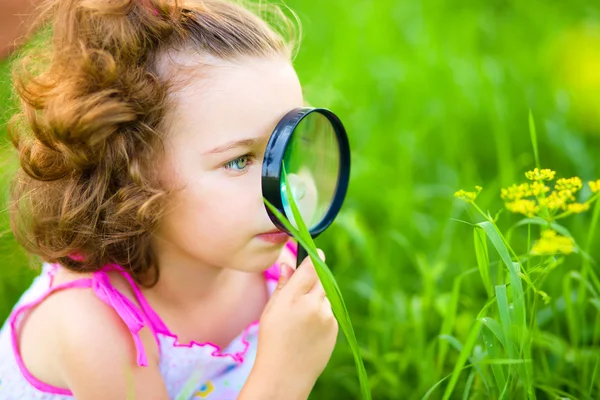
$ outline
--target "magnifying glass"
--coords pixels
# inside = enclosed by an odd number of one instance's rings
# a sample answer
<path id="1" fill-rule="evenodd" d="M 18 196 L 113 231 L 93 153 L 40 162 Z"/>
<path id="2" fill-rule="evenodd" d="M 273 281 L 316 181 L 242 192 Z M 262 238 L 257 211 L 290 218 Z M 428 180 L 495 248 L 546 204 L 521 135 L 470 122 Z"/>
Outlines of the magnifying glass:
<path id="1" fill-rule="evenodd" d="M 283 175 L 284 167 L 293 198 L 312 237 L 316 238 L 333 222 L 341 207 L 347 191 L 350 171 L 350 155 L 348 139 L 344 126 L 334 112 L 321 108 L 296 108 L 285 115 L 274 129 L 267 145 L 262 168 L 262 192 L 264 197 L 287 218 L 294 227 L 298 228 L 292 212 Z M 272 212 L 266 207 L 269 217 L 278 229 L 291 234 Z M 298 266 L 307 255 L 306 250 L 299 244 L 297 258 Z"/>

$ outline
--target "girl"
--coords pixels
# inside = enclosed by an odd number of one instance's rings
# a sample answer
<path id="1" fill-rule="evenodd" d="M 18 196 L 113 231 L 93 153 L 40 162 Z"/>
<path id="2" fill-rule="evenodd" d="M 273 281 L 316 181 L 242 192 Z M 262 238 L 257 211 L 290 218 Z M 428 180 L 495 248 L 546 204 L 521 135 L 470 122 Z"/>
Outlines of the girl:
<path id="1" fill-rule="evenodd" d="M 273 128 L 287 112 L 304 104 L 301 87 L 291 63 L 292 43 L 245 7 L 223 0 L 49 0 L 41 7 L 41 21 L 51 27 L 51 39 L 16 72 L 15 86 L 23 108 L 12 123 L 11 138 L 19 153 L 21 168 L 13 184 L 12 230 L 26 249 L 47 261 L 42 272 L 20 300 L 0 334 L 0 399 L 165 399 L 169 398 L 258 399 L 301 399 L 307 396 L 331 355 L 339 329 L 310 259 L 293 273 L 294 245 L 272 225 L 265 210 L 260 187 L 262 154 Z"/>

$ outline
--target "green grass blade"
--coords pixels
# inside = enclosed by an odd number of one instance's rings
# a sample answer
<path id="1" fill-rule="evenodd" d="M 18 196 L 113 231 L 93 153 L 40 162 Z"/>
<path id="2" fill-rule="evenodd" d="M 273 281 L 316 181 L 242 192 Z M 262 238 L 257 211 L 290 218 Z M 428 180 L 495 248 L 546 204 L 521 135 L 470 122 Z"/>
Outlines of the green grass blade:
<path id="1" fill-rule="evenodd" d="M 492 318 L 486 317 L 482 318 L 483 325 L 491 332 L 492 332 L 496 338 L 500 343 L 504 349 L 507 349 L 505 334 L 502 329 L 499 323 Z"/>
<path id="2" fill-rule="evenodd" d="M 510 286 L 512 297 L 516 326 L 519 330 L 519 335 L 524 335 L 526 327 L 525 296 L 523 291 L 522 282 L 519 275 L 520 269 L 520 264 L 516 262 L 513 262 L 513 268 L 511 269 L 509 274 Z"/>
<path id="3" fill-rule="evenodd" d="M 588 229 L 588 234 L 586 242 L 586 252 L 590 251 L 592 243 L 595 237 L 596 230 L 600 220 L 600 201 L 596 201 L 593 211 L 592 218 L 590 225 Z"/>
<path id="4" fill-rule="evenodd" d="M 589 387 L 588 390 L 588 398 L 592 398 L 593 389 L 595 384 L 598 382 L 596 378 L 598 374 L 599 367 L 600 361 L 600 355 L 596 356 L 596 360 L 592 374 Z"/>
<path id="5" fill-rule="evenodd" d="M 462 398 L 462 400 L 468 400 L 470 395 L 471 388 L 472 388 L 475 376 L 475 375 L 474 371 L 470 373 L 466 383 Z"/>
<path id="6" fill-rule="evenodd" d="M 440 336 L 445 335 L 450 335 L 455 324 L 459 300 L 460 300 L 460 290 L 463 279 L 476 270 L 473 269 L 460 274 L 453 283 L 451 298 L 449 302 L 448 307 L 444 313 L 444 318 L 441 329 Z M 448 349 L 448 341 L 439 341 L 438 354 L 438 374 L 443 370 Z"/>
<path id="7" fill-rule="evenodd" d="M 485 233 L 478 229 L 473 229 L 474 239 L 474 244 L 476 256 L 477 264 L 483 283 L 489 298 L 493 297 L 493 283 L 490 277 L 489 266 L 489 256 L 487 244 L 487 239 Z"/>
<path id="8" fill-rule="evenodd" d="M 514 317 L 510 315 L 508 298 L 505 284 L 496 286 L 496 295 L 506 342 L 506 347 L 510 358 L 518 359 L 520 357 L 530 359 L 529 337 L 526 322 L 526 314 L 525 299 L 521 277 L 528 279 L 526 271 L 521 271 L 521 263 L 515 262 L 511 256 L 514 252 L 509 248 L 496 225 L 489 221 L 485 221 L 477 224 L 485 233 L 496 250 L 506 267 L 509 274 L 510 288 Z M 533 396 L 533 386 L 531 365 L 520 365 L 518 368 L 519 374 L 523 380 L 523 386 L 530 398 Z M 532 282 L 528 281 L 529 285 L 537 292 Z M 513 340 L 518 344 L 518 349 L 514 345 Z"/>
<path id="9" fill-rule="evenodd" d="M 438 381 L 432 386 L 428 389 L 428 390 L 423 396 L 421 400 L 428 400 L 436 389 L 444 382 L 449 379 L 453 376 L 453 373 L 450 373 Z M 462 370 L 463 370 L 474 367 L 471 365 L 467 365 L 462 368 Z"/>
<path id="10" fill-rule="evenodd" d="M 286 170 L 284 165 L 282 165 L 283 175 L 286 190 L 285 194 L 292 210 L 294 221 L 297 225 L 297 232 L 302 236 L 305 241 L 309 242 L 311 246 L 316 250 L 316 247 L 308 230 L 300 212 L 294 199 L 292 191 L 291 186 L 288 179 Z"/>
<path id="11" fill-rule="evenodd" d="M 511 383 L 511 380 L 509 376 L 509 379 L 506 380 L 506 383 L 502 391 L 499 396 L 499 400 L 506 398 L 508 398 L 508 389 Z"/>
<path id="12" fill-rule="evenodd" d="M 505 347 L 511 359 L 516 359 L 516 353 L 512 339 L 511 329 L 512 325 L 507 294 L 506 285 L 498 285 L 495 287 L 498 310 L 500 315 L 500 319 L 502 326 L 503 333 L 505 338 Z"/>
<path id="13" fill-rule="evenodd" d="M 463 346 L 458 339 L 451 335 L 441 335 L 439 338 L 448 342 L 459 352 L 462 352 Z M 470 355 L 467 360 L 473 365 L 477 372 L 480 376 L 486 388 L 489 388 L 489 385 L 485 376 L 481 368 L 479 363 L 477 363 Z"/>
<path id="14" fill-rule="evenodd" d="M 500 327 L 496 322 L 499 333 L 491 333 L 493 332 L 485 320 L 488 318 L 482 318 L 482 323 L 489 329 L 482 329 L 482 335 L 483 341 L 489 357 L 493 360 L 496 360 L 500 358 L 502 354 L 502 348 L 497 345 L 497 341 L 494 339 L 494 335 L 504 337 Z M 491 365 L 492 373 L 499 393 L 506 383 L 506 379 L 503 365 Z"/>
<path id="15" fill-rule="evenodd" d="M 573 299 L 573 290 L 572 279 L 571 275 L 567 275 L 567 276 L 563 281 L 563 299 L 565 303 L 565 308 L 566 316 L 568 323 L 567 325 L 568 327 L 569 336 L 572 346 L 577 347 L 579 340 L 580 335 L 579 334 L 580 331 L 579 326 L 579 314 L 578 309 L 575 305 Z"/>
<path id="16" fill-rule="evenodd" d="M 308 241 L 292 226 L 278 210 L 265 199 L 266 204 L 270 209 L 306 250 L 314 264 L 317 272 L 327 295 L 332 305 L 333 312 L 338 320 L 340 327 L 347 339 L 353 353 L 361 388 L 361 392 L 364 399 L 371 400 L 368 378 L 364 364 L 347 309 L 340 290 L 329 268 L 320 258 L 317 252 L 312 238 Z"/>
<path id="17" fill-rule="evenodd" d="M 486 234 L 495 248 L 507 268 L 507 271 L 517 273 L 514 269 L 514 265 L 509 250 L 505 244 L 504 240 L 495 225 L 488 221 L 484 221 L 477 224 Z"/>
<path id="18" fill-rule="evenodd" d="M 535 161 L 536 165 L 537 168 L 541 168 L 539 156 L 537 136 L 536 128 L 534 119 L 531 110 L 529 110 L 529 128 L 530 136 L 533 148 Z"/>
<path id="19" fill-rule="evenodd" d="M 596 201 L 594 208 L 585 246 L 585 250 L 584 252 L 586 256 L 583 260 L 582 271 L 582 278 L 577 299 L 578 304 L 582 306 L 586 303 L 587 299 L 583 282 L 588 283 L 589 278 L 599 291 L 600 289 L 600 283 L 596 274 L 591 264 L 592 259 L 588 256 L 592 247 L 592 243 L 594 239 L 597 226 L 600 219 L 600 201 Z"/>
<path id="20" fill-rule="evenodd" d="M 481 319 L 486 314 L 489 307 L 493 304 L 493 300 L 489 300 L 480 312 L 472 326 L 466 341 L 460 353 L 457 361 L 455 365 L 448 385 L 444 393 L 443 398 L 445 400 L 449 399 L 453 392 L 458 380 L 460 374 L 473 349 L 478 338 L 481 326 Z"/>

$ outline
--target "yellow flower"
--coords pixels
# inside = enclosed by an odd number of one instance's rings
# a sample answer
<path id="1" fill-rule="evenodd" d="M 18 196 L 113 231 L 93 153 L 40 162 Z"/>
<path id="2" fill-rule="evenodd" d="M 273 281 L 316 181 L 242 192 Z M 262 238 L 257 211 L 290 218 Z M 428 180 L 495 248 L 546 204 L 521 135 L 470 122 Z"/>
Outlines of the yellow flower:
<path id="1" fill-rule="evenodd" d="M 564 236 L 558 235 L 556 231 L 548 229 L 542 232 L 542 236 L 539 240 L 535 242 L 530 253 L 536 255 L 550 255 L 558 253 L 569 254 L 575 250 L 575 245 L 573 239 Z"/>
<path id="2" fill-rule="evenodd" d="M 531 191 L 530 187 L 528 183 L 524 183 L 519 185 L 514 184 L 507 188 L 501 188 L 501 198 L 506 201 L 516 201 L 521 199 L 527 197 L 531 196 Z"/>
<path id="3" fill-rule="evenodd" d="M 525 173 L 526 178 L 533 181 L 542 181 L 546 180 L 549 181 L 554 179 L 556 172 L 549 169 L 540 169 L 536 168 L 532 171 L 529 171 Z"/>
<path id="4" fill-rule="evenodd" d="M 460 190 L 454 193 L 454 196 L 466 202 L 473 202 L 481 191 L 483 187 L 477 186 L 475 186 L 476 192 L 469 192 L 462 190 Z"/>
<path id="5" fill-rule="evenodd" d="M 506 203 L 506 208 L 510 211 L 514 213 L 518 213 L 523 214 L 529 217 L 533 217 L 538 211 L 538 207 L 535 201 L 531 200 L 520 199 L 512 202 Z"/>
<path id="6" fill-rule="evenodd" d="M 540 206 L 546 206 L 549 210 L 553 211 L 565 208 L 567 199 L 556 192 L 552 192 L 548 197 L 539 199 Z"/>
<path id="7" fill-rule="evenodd" d="M 567 206 L 567 210 L 573 213 L 581 213 L 586 211 L 589 210 L 589 204 L 585 203 L 572 203 Z"/>
<path id="8" fill-rule="evenodd" d="M 597 181 L 592 181 L 588 182 L 588 184 L 592 193 L 596 193 L 600 192 L 600 180 L 595 180 Z"/>
<path id="9" fill-rule="evenodd" d="M 564 205 L 564 201 L 555 193 L 557 192 L 552 192 L 550 195 L 544 198 L 540 198 L 539 201 L 540 208 L 546 207 L 550 210 L 556 210 L 561 209 Z"/>
<path id="10" fill-rule="evenodd" d="M 539 196 L 544 193 L 546 193 L 550 191 L 550 187 L 549 187 L 538 181 L 534 181 L 530 186 L 530 195 L 538 197 Z"/>
<path id="11" fill-rule="evenodd" d="M 562 178 L 557 180 L 554 190 L 559 192 L 564 191 L 568 191 L 572 193 L 579 191 L 583 186 L 581 178 L 577 177 L 570 178 Z"/>
<path id="12" fill-rule="evenodd" d="M 570 190 L 563 190 L 556 192 L 558 197 L 559 197 L 565 202 L 571 201 L 575 201 L 576 199 L 574 195 L 573 194 L 574 192 Z"/>

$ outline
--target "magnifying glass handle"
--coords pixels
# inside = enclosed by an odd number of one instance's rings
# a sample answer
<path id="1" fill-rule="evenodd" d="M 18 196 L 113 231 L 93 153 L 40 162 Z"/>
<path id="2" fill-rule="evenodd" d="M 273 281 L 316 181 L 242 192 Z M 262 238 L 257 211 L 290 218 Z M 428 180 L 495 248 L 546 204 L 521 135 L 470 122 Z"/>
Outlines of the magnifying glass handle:
<path id="1" fill-rule="evenodd" d="M 298 244 L 297 256 L 296 265 L 299 266 L 300 266 L 301 262 L 308 256 L 308 254 L 306 250 L 302 245 Z"/>

